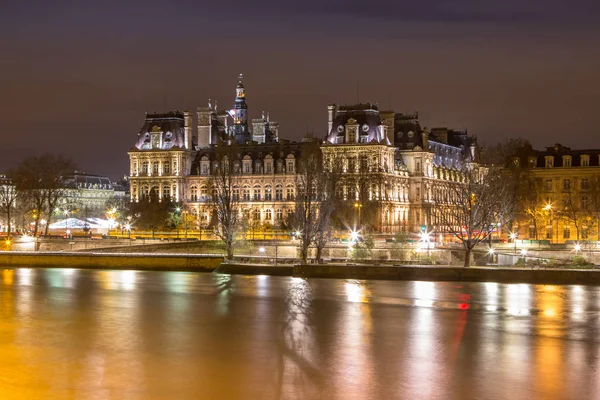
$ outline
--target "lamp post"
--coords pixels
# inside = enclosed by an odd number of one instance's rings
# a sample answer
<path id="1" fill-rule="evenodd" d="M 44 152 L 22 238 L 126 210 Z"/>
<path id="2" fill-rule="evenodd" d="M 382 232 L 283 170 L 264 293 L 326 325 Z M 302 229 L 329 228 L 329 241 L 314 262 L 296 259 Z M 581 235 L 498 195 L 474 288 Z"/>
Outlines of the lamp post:
<path id="1" fill-rule="evenodd" d="M 183 215 L 184 231 L 185 239 L 187 239 L 187 223 L 186 218 L 187 220 L 187 215 L 188 211 L 184 209 L 182 213 Z"/>
<path id="2" fill-rule="evenodd" d="M 362 204 L 358 202 L 355 202 L 354 205 L 355 208 L 357 209 L 358 213 L 357 229 L 360 229 L 361 227 L 361 212 Z"/>
<path id="3" fill-rule="evenodd" d="M 553 243 L 554 230 L 553 223 L 553 209 L 551 204 L 549 203 L 543 208 L 548 212 L 550 212 L 550 242 Z"/>
<path id="4" fill-rule="evenodd" d="M 514 245 L 514 250 L 515 254 L 517 253 L 516 242 L 517 234 L 513 232 L 511 232 L 509 236 L 513 241 Z"/>
<path id="5" fill-rule="evenodd" d="M 70 240 L 70 235 L 71 233 L 69 227 L 69 221 L 68 216 L 69 212 L 66 208 L 65 210 L 63 210 L 65 217 L 66 229 L 66 233 Z"/>

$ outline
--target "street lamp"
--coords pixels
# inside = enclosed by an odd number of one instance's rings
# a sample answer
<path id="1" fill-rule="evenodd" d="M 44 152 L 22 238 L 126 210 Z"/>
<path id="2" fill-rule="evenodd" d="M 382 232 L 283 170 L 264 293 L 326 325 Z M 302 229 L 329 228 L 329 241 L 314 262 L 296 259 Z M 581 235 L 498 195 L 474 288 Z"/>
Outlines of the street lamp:
<path id="1" fill-rule="evenodd" d="M 493 264 L 494 260 L 495 249 L 491 247 L 488 250 L 488 254 L 490 257 L 490 263 Z"/>
<path id="2" fill-rule="evenodd" d="M 182 213 L 183 214 L 183 218 L 185 239 L 187 239 L 187 222 L 186 220 L 188 211 L 184 209 Z"/>
<path id="3" fill-rule="evenodd" d="M 350 233 L 350 239 L 351 243 L 356 243 L 358 240 L 359 236 L 358 231 L 351 230 Z"/>
<path id="4" fill-rule="evenodd" d="M 358 227 L 361 227 L 361 212 L 362 204 L 358 202 L 355 202 L 354 205 L 358 212 L 358 219 L 357 223 Z"/>
<path id="5" fill-rule="evenodd" d="M 514 250 L 515 254 L 517 252 L 516 245 L 516 239 L 518 235 L 516 233 L 512 232 L 511 232 L 509 236 L 513 241 L 514 245 Z"/>
<path id="6" fill-rule="evenodd" d="M 128 222 L 126 225 L 125 223 L 125 229 L 127 230 L 128 234 L 128 239 L 131 239 L 131 226 Z"/>
<path id="7" fill-rule="evenodd" d="M 553 225 L 553 211 L 552 204 L 549 203 L 545 205 L 544 210 L 548 212 L 550 212 L 550 218 L 551 222 L 550 227 L 550 234 L 551 232 L 550 238 L 551 244 L 553 241 L 554 232 Z"/>

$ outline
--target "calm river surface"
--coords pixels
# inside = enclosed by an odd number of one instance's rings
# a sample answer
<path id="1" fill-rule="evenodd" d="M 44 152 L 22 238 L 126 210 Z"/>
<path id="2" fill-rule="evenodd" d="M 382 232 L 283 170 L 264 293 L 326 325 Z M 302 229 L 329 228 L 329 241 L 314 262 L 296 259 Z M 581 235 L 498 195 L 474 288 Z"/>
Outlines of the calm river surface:
<path id="1" fill-rule="evenodd" d="M 480 283 L 400 282 L 229 276 L 201 273 L 113 271 L 96 271 L 65 269 L 0 269 L 0 399 L 427 399 L 600 399 L 600 287 Z"/>

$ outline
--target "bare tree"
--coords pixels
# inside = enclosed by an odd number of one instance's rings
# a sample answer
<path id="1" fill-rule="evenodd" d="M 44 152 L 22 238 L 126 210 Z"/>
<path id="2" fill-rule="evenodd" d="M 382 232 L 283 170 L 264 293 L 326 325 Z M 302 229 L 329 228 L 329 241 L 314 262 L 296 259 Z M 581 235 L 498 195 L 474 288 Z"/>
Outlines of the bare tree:
<path id="1" fill-rule="evenodd" d="M 588 180 L 589 184 L 588 188 L 587 195 L 589 202 L 589 209 L 590 215 L 594 217 L 597 228 L 597 240 L 600 240 L 600 177 L 594 177 Z"/>
<path id="2" fill-rule="evenodd" d="M 499 224 L 504 224 L 511 219 L 515 209 L 514 185 L 511 181 L 506 179 L 498 169 L 489 169 L 475 165 L 468 165 L 461 171 L 459 181 L 442 183 L 446 198 L 445 204 L 432 208 L 432 214 L 438 225 L 456 237 L 463 245 L 465 252 L 465 258 L 464 267 L 469 267 L 471 253 L 474 247 L 488 238 Z"/>
<path id="3" fill-rule="evenodd" d="M 17 195 L 18 192 L 16 191 L 14 186 L 10 180 L 2 177 L 0 179 L 0 212 L 6 221 L 7 229 L 7 235 L 10 239 L 11 235 L 12 219 L 13 218 L 16 205 Z"/>
<path id="4" fill-rule="evenodd" d="M 582 235 L 583 229 L 591 224 L 592 220 L 592 215 L 588 209 L 588 204 L 582 204 L 581 193 L 573 188 L 564 188 L 564 192 L 562 196 L 561 203 L 558 208 L 559 216 L 569 223 L 571 223 L 575 226 L 576 234 L 576 240 L 579 241 Z"/>
<path id="5" fill-rule="evenodd" d="M 336 190 L 339 180 L 339 164 L 332 160 L 330 166 L 323 168 L 322 155 L 316 144 L 305 148 L 299 162 L 299 168 L 296 177 L 296 184 L 298 191 L 295 204 L 294 224 L 299 233 L 298 238 L 300 242 L 300 254 L 303 262 L 306 263 L 310 246 L 316 246 L 316 259 L 320 262 L 322 258 L 322 251 L 331 237 L 333 231 L 332 220 L 332 215 L 336 207 Z"/>
<path id="6" fill-rule="evenodd" d="M 18 192 L 23 194 L 23 198 L 30 200 L 34 214 L 34 234 L 37 235 L 39 223 L 44 212 L 48 221 L 45 232 L 46 235 L 52 214 L 61 199 L 65 197 L 67 190 L 64 179 L 66 176 L 74 171 L 75 165 L 71 160 L 59 155 L 47 155 L 29 157 L 23 160 L 9 175 L 15 185 Z"/>
<path id="7" fill-rule="evenodd" d="M 237 150 L 235 145 L 231 144 L 217 149 L 217 156 L 219 159 L 219 164 L 217 168 L 212 171 L 209 181 L 209 187 L 211 191 L 213 214 L 213 218 L 217 220 L 213 221 L 214 233 L 224 244 L 226 252 L 226 258 L 229 260 L 233 259 L 233 246 L 236 235 L 243 229 L 239 192 L 241 167 L 237 159 Z"/>
<path id="8" fill-rule="evenodd" d="M 516 190 L 515 196 L 519 204 L 519 210 L 522 214 L 534 228 L 534 239 L 539 240 L 540 227 L 547 221 L 548 213 L 541 197 L 542 190 L 540 181 L 531 177 L 528 169 L 522 170 L 513 170 L 511 175 L 506 174 L 505 176 L 512 181 Z"/>
<path id="9" fill-rule="evenodd" d="M 341 167 L 339 162 L 333 162 L 332 165 L 327 166 L 321 173 L 317 184 L 318 190 L 321 194 L 320 197 L 320 206 L 318 212 L 314 240 L 314 245 L 316 249 L 316 259 L 318 263 L 322 263 L 322 256 L 323 250 L 332 237 L 334 230 L 332 216 L 339 203 L 335 194 L 340 181 L 341 171 Z"/>
<path id="10" fill-rule="evenodd" d="M 499 142 L 493 145 L 484 146 L 481 150 L 481 162 L 486 165 L 501 167 L 508 166 L 509 162 L 513 157 L 528 154 L 532 151 L 532 146 L 528 140 L 521 138 L 511 138 L 506 140 L 503 142 Z"/>

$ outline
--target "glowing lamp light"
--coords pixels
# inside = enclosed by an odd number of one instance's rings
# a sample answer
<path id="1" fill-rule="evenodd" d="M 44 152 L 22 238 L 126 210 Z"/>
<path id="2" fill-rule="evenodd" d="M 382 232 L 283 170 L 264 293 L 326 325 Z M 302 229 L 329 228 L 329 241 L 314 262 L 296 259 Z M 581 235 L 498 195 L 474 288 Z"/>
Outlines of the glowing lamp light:
<path id="1" fill-rule="evenodd" d="M 513 240 L 516 239 L 517 235 L 516 233 L 510 233 L 509 237 Z"/>
<path id="2" fill-rule="evenodd" d="M 351 231 L 350 234 L 350 238 L 351 242 L 356 242 L 358 239 L 359 235 L 357 231 Z"/>
<path id="3" fill-rule="evenodd" d="M 495 249 L 493 248 L 489 248 L 488 250 L 488 254 L 490 255 L 494 255 L 495 253 Z"/>
<path id="4" fill-rule="evenodd" d="M 528 249 L 523 248 L 525 249 L 521 249 L 521 255 L 523 256 L 527 256 L 528 251 L 526 250 Z"/>
<path id="5" fill-rule="evenodd" d="M 261 253 L 265 253 L 265 251 L 266 251 L 264 247 L 261 247 L 257 250 Z"/>
<path id="6" fill-rule="evenodd" d="M 581 245 L 578 243 L 576 243 L 574 248 L 576 252 L 579 252 L 581 249 Z"/>

